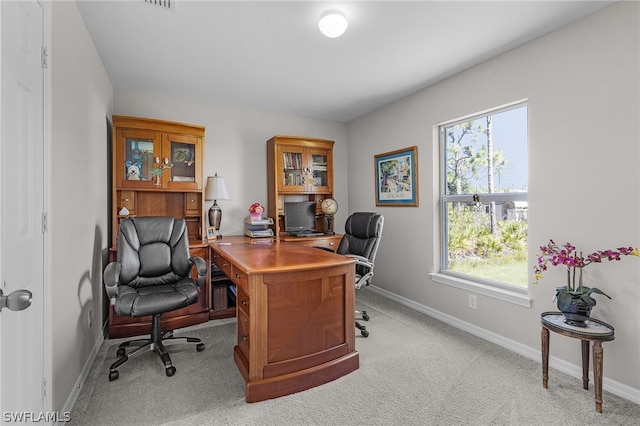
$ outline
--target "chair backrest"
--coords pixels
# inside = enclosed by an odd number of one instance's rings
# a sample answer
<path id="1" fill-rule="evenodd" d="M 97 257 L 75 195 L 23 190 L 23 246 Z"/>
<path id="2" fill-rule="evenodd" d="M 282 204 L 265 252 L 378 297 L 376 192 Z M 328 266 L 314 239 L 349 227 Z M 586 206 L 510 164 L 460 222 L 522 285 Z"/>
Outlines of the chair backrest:
<path id="1" fill-rule="evenodd" d="M 340 243 L 336 252 L 340 254 L 352 254 L 362 256 L 366 258 L 372 263 L 374 263 L 381 237 L 383 228 L 384 218 L 381 214 L 370 212 L 355 212 L 349 216 L 345 224 L 345 233 Z"/>
<path id="2" fill-rule="evenodd" d="M 120 279 L 119 284 L 137 288 L 149 286 L 174 283 L 188 276 L 191 270 L 188 236 L 185 219 L 177 219 L 170 217 L 135 217 L 121 219 L 118 237 L 118 247 L 117 260 L 121 264 Z"/>

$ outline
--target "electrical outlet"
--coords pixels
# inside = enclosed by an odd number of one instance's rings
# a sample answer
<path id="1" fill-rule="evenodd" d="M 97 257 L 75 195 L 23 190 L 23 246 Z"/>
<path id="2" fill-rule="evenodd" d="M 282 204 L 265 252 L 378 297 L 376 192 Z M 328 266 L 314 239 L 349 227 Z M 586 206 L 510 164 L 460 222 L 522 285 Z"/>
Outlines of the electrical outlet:
<path id="1" fill-rule="evenodd" d="M 468 307 L 471 309 L 477 310 L 477 296 L 473 294 L 469 294 L 468 297 Z"/>
<path id="2" fill-rule="evenodd" d="M 89 310 L 88 315 L 88 329 L 91 329 L 92 325 L 92 310 Z"/>

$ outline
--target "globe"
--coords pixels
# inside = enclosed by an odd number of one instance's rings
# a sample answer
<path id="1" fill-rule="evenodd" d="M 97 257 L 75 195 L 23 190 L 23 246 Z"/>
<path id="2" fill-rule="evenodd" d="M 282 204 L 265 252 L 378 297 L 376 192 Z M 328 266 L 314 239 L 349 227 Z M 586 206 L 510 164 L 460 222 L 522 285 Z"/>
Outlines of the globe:
<path id="1" fill-rule="evenodd" d="M 335 199 L 329 198 L 322 200 L 321 208 L 323 213 L 327 215 L 332 215 L 336 213 L 338 209 L 338 205 Z"/>

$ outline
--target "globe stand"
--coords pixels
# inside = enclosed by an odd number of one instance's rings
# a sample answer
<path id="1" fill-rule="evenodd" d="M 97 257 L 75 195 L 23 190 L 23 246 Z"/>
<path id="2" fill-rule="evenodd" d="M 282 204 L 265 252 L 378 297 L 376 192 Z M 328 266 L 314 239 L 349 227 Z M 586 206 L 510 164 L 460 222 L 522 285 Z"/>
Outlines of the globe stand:
<path id="1" fill-rule="evenodd" d="M 327 224 L 327 229 L 326 234 L 329 235 L 334 235 L 335 233 L 333 230 L 333 215 L 325 215 L 325 217 Z"/>

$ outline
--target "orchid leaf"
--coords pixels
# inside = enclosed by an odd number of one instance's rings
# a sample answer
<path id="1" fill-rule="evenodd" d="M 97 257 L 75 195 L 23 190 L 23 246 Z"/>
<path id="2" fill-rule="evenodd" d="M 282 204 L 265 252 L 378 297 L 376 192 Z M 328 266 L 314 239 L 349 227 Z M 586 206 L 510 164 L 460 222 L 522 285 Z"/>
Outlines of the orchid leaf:
<path id="1" fill-rule="evenodd" d="M 612 298 L 598 288 L 589 288 L 585 287 L 583 288 L 586 289 L 585 295 L 589 295 L 592 293 L 602 294 L 603 295 L 610 299 L 612 299 Z"/>
<path id="2" fill-rule="evenodd" d="M 583 294 L 580 298 L 583 302 L 590 306 L 595 306 L 596 304 L 596 300 L 590 296 L 586 294 Z"/>

